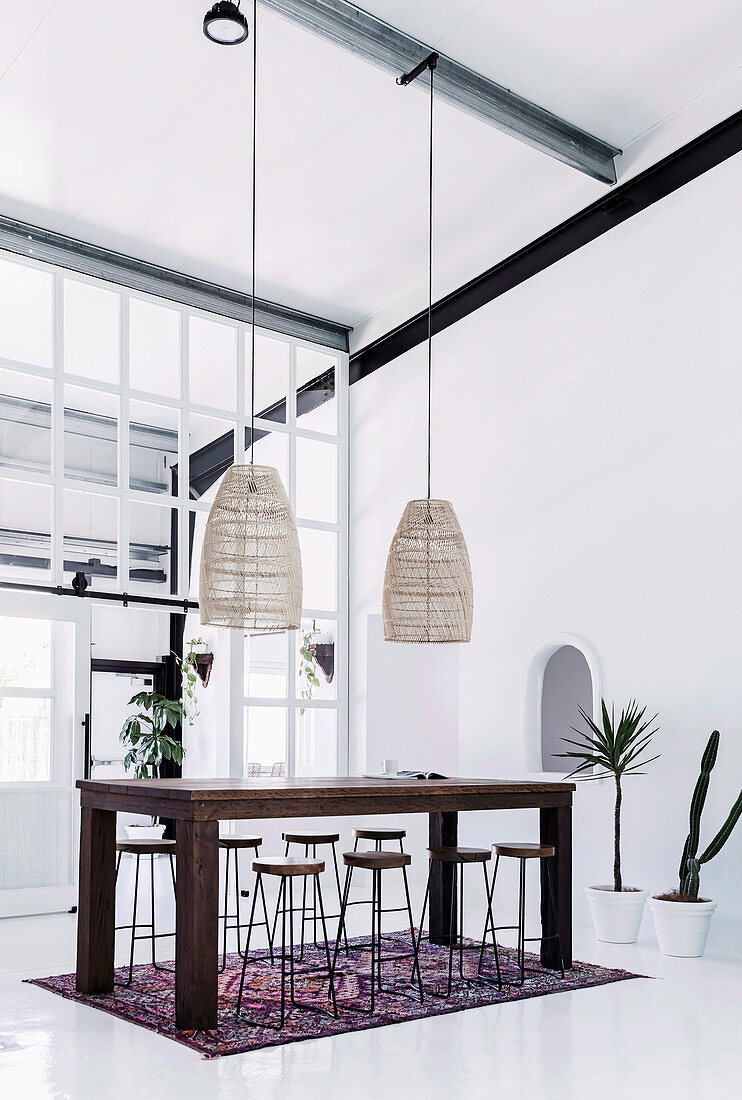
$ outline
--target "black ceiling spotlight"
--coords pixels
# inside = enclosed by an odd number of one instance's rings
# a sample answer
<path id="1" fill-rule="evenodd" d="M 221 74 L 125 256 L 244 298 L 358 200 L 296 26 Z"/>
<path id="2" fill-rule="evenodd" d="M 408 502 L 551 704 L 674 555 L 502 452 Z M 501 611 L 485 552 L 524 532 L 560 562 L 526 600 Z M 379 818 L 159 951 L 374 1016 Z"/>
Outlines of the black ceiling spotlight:
<path id="1" fill-rule="evenodd" d="M 230 0 L 220 0 L 204 15 L 203 28 L 205 36 L 215 43 L 223 45 L 232 45 L 240 43 L 246 40 L 249 34 L 247 19 L 239 10 L 239 2 L 235 3 Z"/>

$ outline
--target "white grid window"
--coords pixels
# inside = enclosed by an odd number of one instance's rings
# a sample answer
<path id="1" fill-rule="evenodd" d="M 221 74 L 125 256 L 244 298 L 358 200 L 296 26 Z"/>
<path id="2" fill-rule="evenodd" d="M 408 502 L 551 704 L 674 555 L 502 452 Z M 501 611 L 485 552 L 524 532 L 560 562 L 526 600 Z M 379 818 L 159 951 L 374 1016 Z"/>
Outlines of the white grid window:
<path id="1" fill-rule="evenodd" d="M 199 558 L 205 520 L 224 471 L 233 462 L 248 462 L 251 386 L 249 325 L 10 255 L 0 263 L 0 365 L 0 577 L 24 582 L 68 585 L 76 570 L 85 571 L 94 589 L 182 599 L 197 597 Z M 347 484 L 347 356 L 291 337 L 256 331 L 255 461 L 278 467 L 297 517 L 303 554 L 305 601 L 302 630 L 267 641 L 251 636 L 236 638 L 231 705 L 242 715 L 239 765 L 235 760 L 233 723 L 230 758 L 233 775 L 259 762 L 263 772 L 282 766 L 288 774 L 331 774 L 347 766 Z"/>

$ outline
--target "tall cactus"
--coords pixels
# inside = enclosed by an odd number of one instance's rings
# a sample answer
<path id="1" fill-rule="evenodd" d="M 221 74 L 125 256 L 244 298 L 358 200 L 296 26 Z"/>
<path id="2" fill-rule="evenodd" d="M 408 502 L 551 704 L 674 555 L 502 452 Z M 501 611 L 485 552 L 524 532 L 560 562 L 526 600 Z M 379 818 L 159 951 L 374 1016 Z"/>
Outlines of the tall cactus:
<path id="1" fill-rule="evenodd" d="M 702 757 L 700 774 L 693 793 L 690 810 L 689 831 L 684 847 L 679 872 L 679 887 L 682 894 L 693 899 L 698 899 L 701 865 L 708 862 L 719 852 L 730 835 L 742 812 L 742 790 L 738 797 L 726 821 L 713 840 L 699 857 L 697 853 L 700 836 L 700 823 L 709 785 L 710 775 L 716 761 L 720 739 L 719 731 L 713 731 L 710 737 Z"/>

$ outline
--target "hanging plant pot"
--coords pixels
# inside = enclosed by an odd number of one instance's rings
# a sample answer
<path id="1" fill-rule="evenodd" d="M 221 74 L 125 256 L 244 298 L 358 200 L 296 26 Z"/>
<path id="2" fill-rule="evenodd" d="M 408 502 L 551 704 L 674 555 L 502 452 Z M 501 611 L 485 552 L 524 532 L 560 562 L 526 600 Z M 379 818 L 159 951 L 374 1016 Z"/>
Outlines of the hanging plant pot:
<path id="1" fill-rule="evenodd" d="M 210 653 L 194 654 L 194 661 L 197 673 L 204 687 L 208 685 L 213 664 L 214 658 L 213 653 L 209 652 Z"/>
<path id="2" fill-rule="evenodd" d="M 308 648 L 315 661 L 322 671 L 325 679 L 328 684 L 332 682 L 334 674 L 334 642 L 328 643 L 311 643 Z"/>

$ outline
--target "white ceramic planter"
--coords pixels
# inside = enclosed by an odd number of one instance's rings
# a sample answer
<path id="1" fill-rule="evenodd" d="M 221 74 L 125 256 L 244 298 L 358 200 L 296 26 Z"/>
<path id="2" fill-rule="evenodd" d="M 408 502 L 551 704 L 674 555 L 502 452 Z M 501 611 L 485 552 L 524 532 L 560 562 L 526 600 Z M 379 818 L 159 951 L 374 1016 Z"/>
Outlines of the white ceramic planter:
<path id="1" fill-rule="evenodd" d="M 717 901 L 705 900 L 694 902 L 673 902 L 653 897 L 649 899 L 649 907 L 652 912 L 660 951 L 665 955 L 689 958 L 699 957 L 704 954 L 712 915 L 717 905 Z"/>
<path id="2" fill-rule="evenodd" d="M 592 886 L 586 888 L 596 935 L 599 941 L 613 943 L 634 943 L 637 939 L 642 919 L 645 902 L 648 896 L 648 890 L 625 890 L 617 893 L 609 886 Z"/>
<path id="3" fill-rule="evenodd" d="M 151 825 L 128 824 L 126 828 L 127 835 L 130 840 L 160 840 L 164 837 L 165 828 L 165 824 Z"/>

